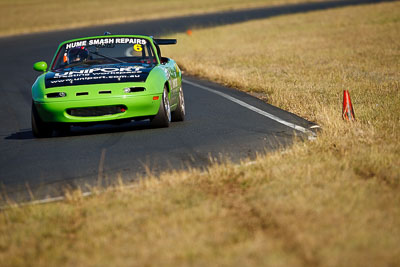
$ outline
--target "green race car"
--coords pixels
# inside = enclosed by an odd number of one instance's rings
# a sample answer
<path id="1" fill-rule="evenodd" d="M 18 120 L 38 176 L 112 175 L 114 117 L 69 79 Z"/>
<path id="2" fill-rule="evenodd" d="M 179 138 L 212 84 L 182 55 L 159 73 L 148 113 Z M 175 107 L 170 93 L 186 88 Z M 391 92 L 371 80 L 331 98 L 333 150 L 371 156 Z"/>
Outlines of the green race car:
<path id="1" fill-rule="evenodd" d="M 177 44 L 175 39 L 156 39 L 152 37 L 139 35 L 106 35 L 76 39 L 67 41 L 60 44 L 49 68 L 46 62 L 41 61 L 34 64 L 34 69 L 43 73 L 37 79 L 32 87 L 32 131 L 35 137 L 50 137 L 55 130 L 61 132 L 68 132 L 71 125 L 83 126 L 100 123 L 121 123 L 136 120 L 150 119 L 151 125 L 155 127 L 168 127 L 171 121 L 183 121 L 185 116 L 185 106 L 182 88 L 182 79 L 181 72 L 177 64 L 171 59 L 161 56 L 159 45 Z"/>

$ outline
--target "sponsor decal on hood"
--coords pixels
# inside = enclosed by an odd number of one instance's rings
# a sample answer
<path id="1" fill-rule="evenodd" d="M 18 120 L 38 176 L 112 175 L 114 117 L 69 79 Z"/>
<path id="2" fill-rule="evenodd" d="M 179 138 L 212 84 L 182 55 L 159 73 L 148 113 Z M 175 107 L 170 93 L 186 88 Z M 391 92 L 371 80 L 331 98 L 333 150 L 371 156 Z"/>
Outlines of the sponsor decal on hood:
<path id="1" fill-rule="evenodd" d="M 87 68 L 73 68 L 65 69 L 60 72 L 50 72 L 45 75 L 45 84 L 46 88 L 80 85 L 95 84 L 110 83 L 133 82 L 145 82 L 152 68 L 148 68 L 141 66 L 112 65 L 111 65 L 106 66 Z"/>

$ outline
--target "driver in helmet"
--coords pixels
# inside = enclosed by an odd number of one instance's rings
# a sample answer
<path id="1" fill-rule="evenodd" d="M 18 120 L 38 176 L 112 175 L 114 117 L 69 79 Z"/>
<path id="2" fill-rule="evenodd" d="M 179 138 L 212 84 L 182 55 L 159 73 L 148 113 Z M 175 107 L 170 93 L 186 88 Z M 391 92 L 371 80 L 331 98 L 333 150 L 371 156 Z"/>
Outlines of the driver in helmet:
<path id="1" fill-rule="evenodd" d="M 67 63 L 70 64 L 84 61 L 88 59 L 89 57 L 89 52 L 86 48 L 82 46 L 83 47 L 75 47 L 69 50 L 67 54 Z"/>

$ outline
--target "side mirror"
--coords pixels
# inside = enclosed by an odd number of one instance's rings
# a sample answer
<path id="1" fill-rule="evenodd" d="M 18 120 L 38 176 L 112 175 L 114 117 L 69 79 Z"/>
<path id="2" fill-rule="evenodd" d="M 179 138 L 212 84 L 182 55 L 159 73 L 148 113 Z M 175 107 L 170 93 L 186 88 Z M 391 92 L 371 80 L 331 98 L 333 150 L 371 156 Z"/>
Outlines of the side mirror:
<path id="1" fill-rule="evenodd" d="M 47 63 L 43 61 L 39 61 L 41 62 L 37 62 L 33 65 L 33 69 L 37 71 L 44 72 L 47 70 Z"/>

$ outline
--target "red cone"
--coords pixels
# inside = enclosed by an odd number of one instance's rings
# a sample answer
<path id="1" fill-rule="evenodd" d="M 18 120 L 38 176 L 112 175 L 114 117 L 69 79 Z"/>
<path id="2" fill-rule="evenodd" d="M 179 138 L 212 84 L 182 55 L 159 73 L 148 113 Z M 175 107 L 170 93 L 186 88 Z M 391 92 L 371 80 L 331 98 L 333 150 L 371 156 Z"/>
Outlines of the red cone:
<path id="1" fill-rule="evenodd" d="M 347 120 L 350 121 L 354 121 L 355 119 L 354 111 L 352 105 L 350 97 L 348 90 L 344 90 L 343 99 L 343 105 L 342 114 L 342 118 Z"/>

